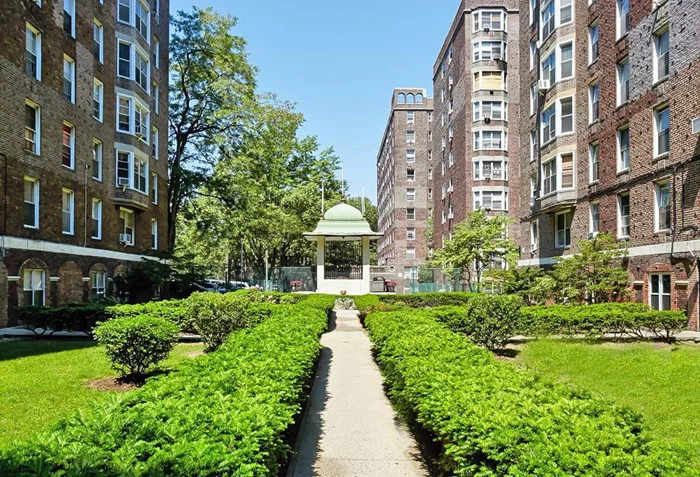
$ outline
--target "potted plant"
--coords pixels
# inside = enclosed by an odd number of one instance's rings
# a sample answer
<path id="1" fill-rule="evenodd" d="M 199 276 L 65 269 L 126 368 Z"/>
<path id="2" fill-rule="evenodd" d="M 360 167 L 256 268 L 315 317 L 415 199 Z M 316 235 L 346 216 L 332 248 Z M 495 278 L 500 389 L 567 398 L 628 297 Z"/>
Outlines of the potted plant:
<path id="1" fill-rule="evenodd" d="M 294 280 L 290 282 L 291 288 L 292 286 L 292 291 L 297 291 L 303 287 L 303 282 L 300 280 Z"/>

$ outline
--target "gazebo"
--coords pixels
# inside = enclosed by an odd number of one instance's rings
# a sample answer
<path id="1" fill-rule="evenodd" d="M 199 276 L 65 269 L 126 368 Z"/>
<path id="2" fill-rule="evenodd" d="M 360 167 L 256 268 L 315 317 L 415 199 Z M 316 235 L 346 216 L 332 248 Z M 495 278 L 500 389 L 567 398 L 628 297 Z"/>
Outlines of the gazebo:
<path id="1" fill-rule="evenodd" d="M 383 235 L 373 231 L 362 213 L 357 209 L 345 203 L 341 203 L 331 208 L 326 212 L 314 231 L 302 234 L 309 240 L 317 242 L 317 293 L 338 294 L 342 292 L 353 295 L 370 294 L 370 240 L 376 240 Z M 359 243 L 360 247 L 355 246 Z"/>

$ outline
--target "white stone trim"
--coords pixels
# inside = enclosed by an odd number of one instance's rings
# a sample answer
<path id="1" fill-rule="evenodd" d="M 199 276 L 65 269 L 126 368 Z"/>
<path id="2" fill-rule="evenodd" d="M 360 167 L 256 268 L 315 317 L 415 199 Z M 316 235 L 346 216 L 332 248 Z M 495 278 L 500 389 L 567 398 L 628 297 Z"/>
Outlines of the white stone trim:
<path id="1" fill-rule="evenodd" d="M 52 282 L 57 282 L 59 281 L 59 277 L 49 277 L 49 281 Z"/>
<path id="2" fill-rule="evenodd" d="M 19 281 L 20 277 L 21 276 L 8 276 L 7 278 L 8 282 L 14 282 Z"/>
<path id="3" fill-rule="evenodd" d="M 670 255 L 672 242 L 665 243 L 633 247 L 627 248 L 628 257 L 635 257 L 659 255 Z M 690 241 L 683 241 L 675 242 L 673 250 L 678 253 L 689 252 L 700 252 L 700 240 L 694 240 Z M 537 258 L 521 260 L 518 261 L 518 266 L 522 267 L 527 266 L 532 266 L 551 265 L 556 263 L 558 257 L 544 257 L 542 258 Z M 570 258 L 574 254 L 567 254 L 560 258 Z"/>
<path id="4" fill-rule="evenodd" d="M 80 246 L 52 242 L 46 241 L 7 236 L 0 236 L 4 241 L 4 246 L 9 249 L 53 253 L 94 257 L 98 258 L 120 260 L 134 262 L 139 262 L 143 259 L 148 259 L 155 260 L 154 258 L 142 255 Z"/>

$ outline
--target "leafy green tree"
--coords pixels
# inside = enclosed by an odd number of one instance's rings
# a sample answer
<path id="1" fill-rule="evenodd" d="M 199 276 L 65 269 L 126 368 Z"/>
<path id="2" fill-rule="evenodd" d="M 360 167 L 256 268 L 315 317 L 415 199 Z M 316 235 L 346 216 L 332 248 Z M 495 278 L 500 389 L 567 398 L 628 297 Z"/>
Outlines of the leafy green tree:
<path id="1" fill-rule="evenodd" d="M 573 303 L 598 303 L 616 301 L 627 297 L 629 293 L 628 284 L 628 274 L 626 268 L 622 266 L 622 262 L 627 256 L 627 250 L 624 244 L 616 241 L 612 234 L 599 234 L 592 239 L 582 241 L 580 252 L 569 258 L 563 258 L 555 265 L 552 276 L 556 283 L 556 294 L 558 301 Z"/>
<path id="2" fill-rule="evenodd" d="M 445 242 L 442 248 L 435 251 L 431 264 L 435 266 L 450 268 L 461 271 L 469 289 L 480 291 L 481 287 L 481 281 L 484 271 L 488 269 L 494 259 L 504 259 L 509 266 L 514 266 L 518 256 L 518 249 L 513 240 L 506 236 L 506 230 L 512 219 L 502 215 L 490 216 L 483 209 L 471 213 L 466 219 L 455 227 L 452 240 Z"/>
<path id="3" fill-rule="evenodd" d="M 194 6 L 191 12 L 179 11 L 171 18 L 169 116 L 170 127 L 169 144 L 168 231 L 168 244 L 173 245 L 176 237 L 177 217 L 183 205 L 206 180 L 219 156 L 219 146 L 224 139 L 232 143 L 239 142 L 248 124 L 250 105 L 254 100 L 256 69 L 248 63 L 245 39 L 231 33 L 237 22 L 236 18 L 219 14 L 210 8 L 202 9 Z"/>
<path id="4" fill-rule="evenodd" d="M 503 285 L 503 292 L 506 294 L 512 294 L 520 296 L 525 304 L 529 306 L 539 304 L 545 301 L 549 296 L 551 291 L 548 284 L 549 278 L 544 269 L 537 267 L 528 266 L 526 267 L 511 267 L 501 272 L 493 278 L 499 278 Z"/>

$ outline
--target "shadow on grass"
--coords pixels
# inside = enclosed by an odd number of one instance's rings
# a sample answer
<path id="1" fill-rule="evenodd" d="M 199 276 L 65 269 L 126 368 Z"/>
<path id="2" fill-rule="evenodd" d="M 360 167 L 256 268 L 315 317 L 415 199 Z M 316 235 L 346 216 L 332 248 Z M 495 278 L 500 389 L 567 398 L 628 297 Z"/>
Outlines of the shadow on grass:
<path id="1" fill-rule="evenodd" d="M 97 342 L 90 340 L 62 340 L 40 339 L 23 339 L 19 340 L 12 340 L 0 341 L 0 361 L 3 361 L 45 354 L 89 348 L 97 346 Z"/>
<path id="2" fill-rule="evenodd" d="M 494 350 L 493 353 L 498 357 L 508 359 L 514 359 L 520 354 L 521 350 L 517 349 L 509 348 L 503 348 L 505 349 Z"/>

